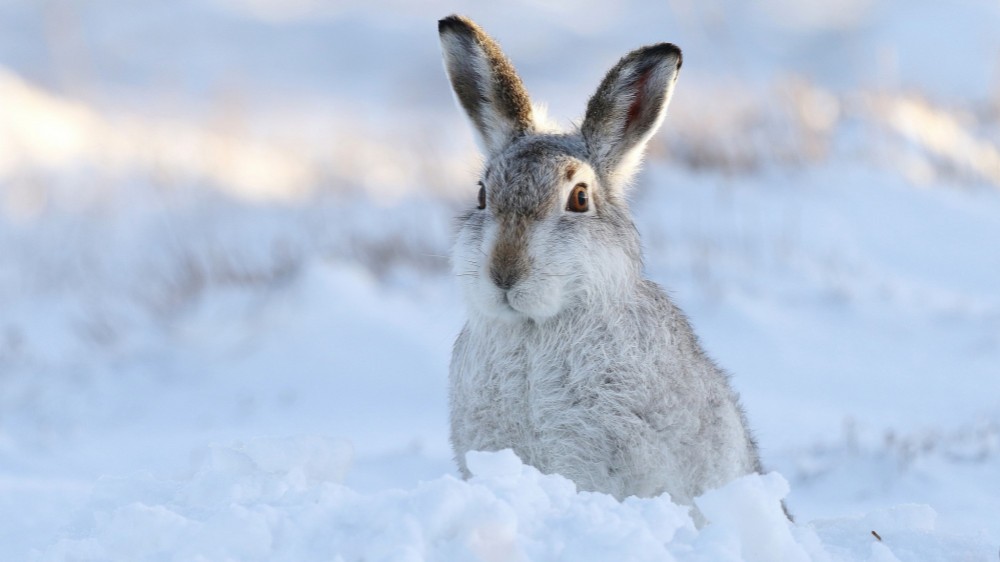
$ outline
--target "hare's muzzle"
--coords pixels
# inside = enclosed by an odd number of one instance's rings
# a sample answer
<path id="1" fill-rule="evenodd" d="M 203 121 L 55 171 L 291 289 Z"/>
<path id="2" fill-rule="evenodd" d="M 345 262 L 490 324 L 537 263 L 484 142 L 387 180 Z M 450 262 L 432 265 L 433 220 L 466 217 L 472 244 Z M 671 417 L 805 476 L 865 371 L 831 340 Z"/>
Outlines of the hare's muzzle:
<path id="1" fill-rule="evenodd" d="M 491 279 L 498 288 L 505 291 L 509 290 L 528 274 L 530 263 L 527 255 L 528 219 L 519 217 L 503 220 L 499 229 L 499 235 L 491 256 L 489 272 Z"/>

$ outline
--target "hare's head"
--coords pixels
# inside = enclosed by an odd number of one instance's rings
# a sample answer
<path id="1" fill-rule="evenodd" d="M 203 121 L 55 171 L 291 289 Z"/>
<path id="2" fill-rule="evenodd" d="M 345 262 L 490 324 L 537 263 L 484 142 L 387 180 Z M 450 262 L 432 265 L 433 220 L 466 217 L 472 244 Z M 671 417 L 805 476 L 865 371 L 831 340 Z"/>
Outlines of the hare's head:
<path id="1" fill-rule="evenodd" d="M 531 102 L 518 75 L 497 44 L 472 21 L 452 15 L 438 22 L 446 69 L 458 101 L 471 120 L 486 161 L 478 186 L 476 205 L 462 217 L 453 257 L 454 272 L 463 277 L 465 292 L 472 309 L 492 317 L 543 321 L 578 303 L 585 305 L 617 299 L 638 281 L 641 270 L 639 242 L 627 208 L 624 191 L 642 155 L 645 145 L 662 122 L 681 63 L 680 49 L 667 42 L 642 48 L 625 55 L 609 72 L 589 102 L 580 130 L 564 133 L 548 131 L 537 122 Z"/>

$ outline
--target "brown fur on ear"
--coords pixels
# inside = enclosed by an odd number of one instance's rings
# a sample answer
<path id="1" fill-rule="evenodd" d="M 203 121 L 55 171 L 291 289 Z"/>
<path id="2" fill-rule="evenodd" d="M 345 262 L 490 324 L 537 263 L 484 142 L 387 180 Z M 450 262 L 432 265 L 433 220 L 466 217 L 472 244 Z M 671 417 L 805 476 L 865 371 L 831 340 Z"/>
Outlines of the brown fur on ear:
<path id="1" fill-rule="evenodd" d="M 439 21 L 439 32 L 444 52 L 446 69 L 458 100 L 480 134 L 487 152 L 497 151 L 515 137 L 533 128 L 534 124 L 530 99 L 519 76 L 496 42 L 470 19 L 455 14 Z"/>

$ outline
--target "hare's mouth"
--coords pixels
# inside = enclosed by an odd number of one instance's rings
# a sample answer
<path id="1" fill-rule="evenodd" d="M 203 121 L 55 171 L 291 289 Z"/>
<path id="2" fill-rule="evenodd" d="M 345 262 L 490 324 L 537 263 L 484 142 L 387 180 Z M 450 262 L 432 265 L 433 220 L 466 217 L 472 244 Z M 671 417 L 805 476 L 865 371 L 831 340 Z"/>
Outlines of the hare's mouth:
<path id="1" fill-rule="evenodd" d="M 510 301 L 510 290 L 502 290 L 500 293 L 500 302 L 501 306 L 511 310 L 512 311 L 516 311 L 516 310 Z"/>
<path id="2" fill-rule="evenodd" d="M 491 316 L 498 319 L 509 321 L 522 321 L 535 317 L 531 306 L 529 306 L 530 298 L 527 303 L 524 295 L 514 290 L 498 290 L 494 288 L 492 297 L 487 301 L 491 304 L 481 310 Z"/>
<path id="3" fill-rule="evenodd" d="M 499 307 L 503 314 L 509 315 L 524 316 L 525 313 L 515 308 L 510 299 L 510 290 L 500 290 Z"/>
<path id="4" fill-rule="evenodd" d="M 550 291 L 531 290 L 527 288 L 516 286 L 512 289 L 499 291 L 498 299 L 498 307 L 500 315 L 513 319 L 542 321 L 558 313 L 560 305 L 557 291 Z"/>

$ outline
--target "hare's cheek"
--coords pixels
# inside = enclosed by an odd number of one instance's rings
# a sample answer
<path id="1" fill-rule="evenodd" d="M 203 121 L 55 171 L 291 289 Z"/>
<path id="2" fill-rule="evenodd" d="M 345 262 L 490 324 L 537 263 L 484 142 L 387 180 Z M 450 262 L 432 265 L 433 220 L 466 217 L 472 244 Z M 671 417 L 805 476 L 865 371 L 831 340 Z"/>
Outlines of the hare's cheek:
<path id="1" fill-rule="evenodd" d="M 458 275 L 465 275 L 482 269 L 485 253 L 483 249 L 485 239 L 488 234 L 488 226 L 484 224 L 482 220 L 475 217 L 468 217 L 457 231 L 451 255 L 453 272 Z"/>

